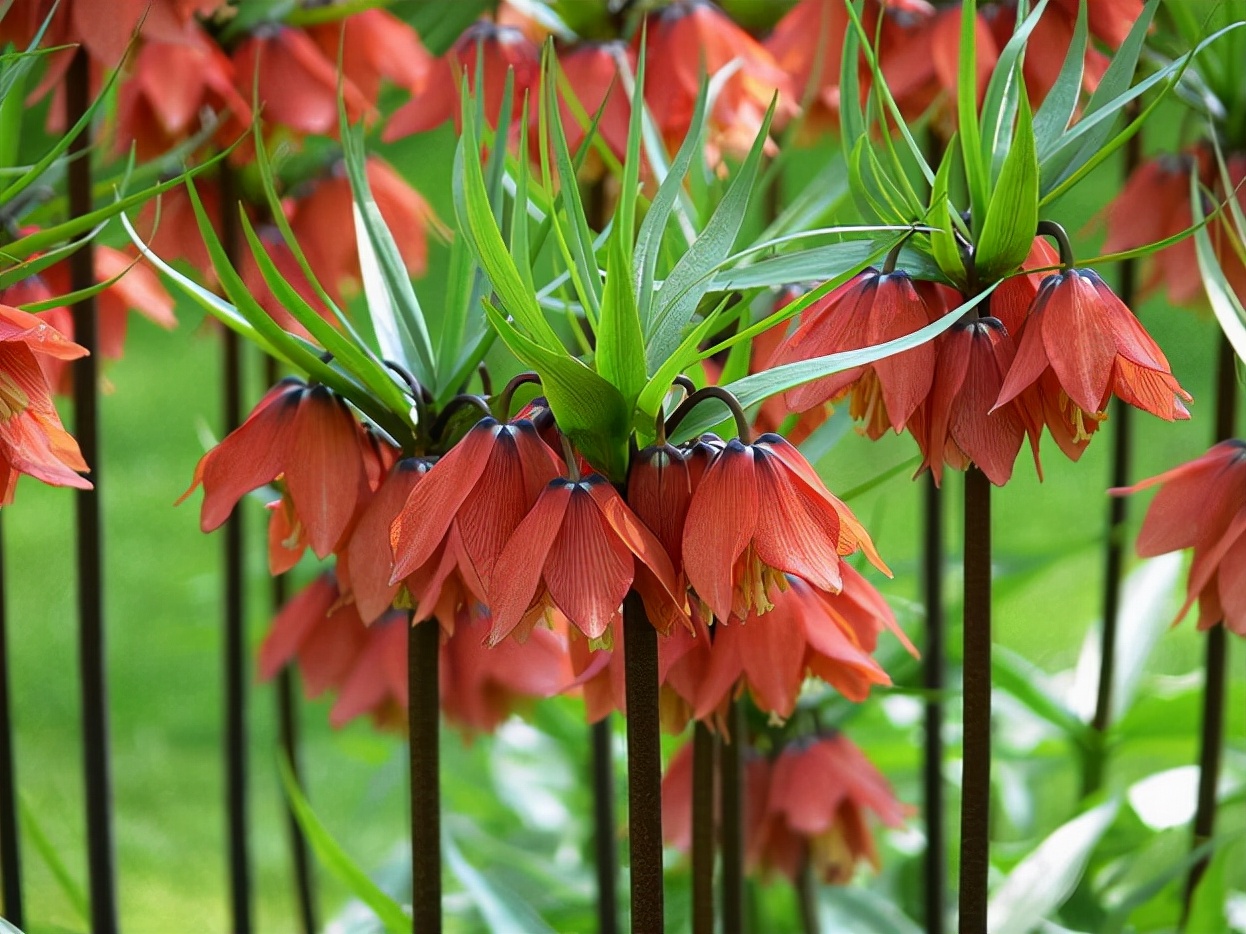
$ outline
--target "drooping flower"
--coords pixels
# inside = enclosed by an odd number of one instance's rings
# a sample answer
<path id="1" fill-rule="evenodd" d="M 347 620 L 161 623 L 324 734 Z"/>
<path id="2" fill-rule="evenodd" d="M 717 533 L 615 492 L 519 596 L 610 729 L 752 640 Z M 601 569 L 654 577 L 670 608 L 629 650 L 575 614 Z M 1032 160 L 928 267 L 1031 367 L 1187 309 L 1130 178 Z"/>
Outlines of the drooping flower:
<path id="1" fill-rule="evenodd" d="M 182 501 L 201 484 L 205 487 L 200 526 L 206 533 L 223 524 L 241 496 L 281 477 L 283 489 L 314 553 L 323 558 L 334 550 L 354 515 L 361 495 L 368 485 L 358 423 L 344 401 L 322 385 L 309 385 L 296 378 L 286 378 L 269 391 L 243 423 L 198 461 L 192 485 L 178 501 Z"/>
<path id="2" fill-rule="evenodd" d="M 1027 410 L 1012 402 L 999 403 L 1000 388 L 1016 354 L 1012 340 L 999 318 L 989 317 L 959 323 L 949 330 L 940 341 L 936 374 L 930 397 L 909 425 L 923 452 L 922 469 L 930 469 L 937 483 L 941 482 L 944 464 L 960 470 L 974 462 L 994 484 L 1003 486 L 1011 476 L 1016 457 L 1028 432 L 1036 434 L 1041 428 L 1034 426 Z"/>
<path id="3" fill-rule="evenodd" d="M 514 74 L 514 119 L 518 120 L 524 93 L 538 84 L 540 69 L 540 55 L 538 46 L 517 29 L 481 19 L 466 30 L 447 53 L 433 63 L 422 92 L 394 112 L 387 123 L 383 138 L 389 141 L 433 129 L 452 119 L 457 128 L 461 119 L 460 104 L 461 83 L 465 75 L 471 92 L 482 96 L 485 116 L 492 126 L 499 119 L 509 68 Z M 483 56 L 483 88 L 476 88 L 477 54 L 478 45 Z"/>
<path id="4" fill-rule="evenodd" d="M 748 862 L 765 874 L 778 870 L 795 883 L 807 858 L 817 876 L 827 883 L 846 884 L 854 875 L 858 864 L 865 859 L 877 869 L 881 866 L 866 812 L 872 812 L 886 827 L 902 827 L 907 811 L 896 799 L 887 781 L 854 744 L 841 734 L 786 745 L 773 764 L 769 778 L 765 814 L 756 835 L 747 843 Z"/>
<path id="5" fill-rule="evenodd" d="M 186 22 L 181 41 L 145 41 L 137 52 L 131 71 L 121 82 L 118 97 L 115 144 L 118 152 L 125 153 L 133 143 L 138 159 L 149 160 L 163 155 L 201 130 L 205 109 L 220 121 L 214 137 L 219 145 L 228 146 L 244 134 L 251 120 L 250 96 L 236 90 L 234 64 L 195 22 Z"/>
<path id="6" fill-rule="evenodd" d="M 88 470 L 75 440 L 64 428 L 53 404 L 47 378 L 41 367 L 41 360 L 65 361 L 86 355 L 86 350 L 70 341 L 39 317 L 0 304 L 0 506 L 12 503 L 18 475 L 27 474 L 51 485 L 90 489 L 92 484 L 79 474 Z"/>
<path id="7" fill-rule="evenodd" d="M 831 494 L 802 455 L 780 436 L 767 434 L 751 445 L 732 439 L 710 465 L 696 487 L 688 510 L 682 545 L 684 568 L 691 586 L 717 619 L 744 618 L 752 611 L 764 612 L 772 607 L 768 595 L 771 585 L 784 586 L 789 573 L 826 592 L 838 592 L 842 585 L 842 557 L 861 548 L 876 567 L 888 573 L 865 530 L 847 506 Z"/>
<path id="8" fill-rule="evenodd" d="M 383 83 L 388 82 L 413 94 L 422 93 L 434 61 L 423 45 L 414 29 L 385 9 L 363 9 L 336 22 L 310 26 L 307 32 L 329 62 L 337 62 L 340 48 L 342 73 L 372 106 L 376 108 Z"/>
<path id="9" fill-rule="evenodd" d="M 543 488 L 556 477 L 561 464 L 539 437 L 532 423 L 524 418 L 505 425 L 490 417 L 479 421 L 430 471 L 425 479 L 414 487 L 391 525 L 390 538 L 393 557 L 393 579 L 405 577 L 428 562 L 452 531 L 461 537 L 465 573 L 489 593 L 498 559 Z"/>
<path id="10" fill-rule="evenodd" d="M 684 743 L 671 758 L 663 775 L 661 790 L 663 819 L 662 823 L 663 839 L 667 845 L 684 853 L 690 853 L 692 842 L 693 743 Z M 746 854 L 752 852 L 766 815 L 767 794 L 772 766 L 768 760 L 747 745 L 742 751 L 744 760 L 743 805 L 743 823 Z M 717 802 L 720 791 L 715 775 L 714 797 Z M 716 803 L 713 810 L 717 822 L 720 810 Z"/>
<path id="11" fill-rule="evenodd" d="M 787 74 L 778 66 L 770 53 L 708 0 L 676 0 L 650 16 L 647 29 L 646 103 L 671 152 L 678 148 L 689 130 L 701 82 L 702 70 L 711 76 L 730 64 L 737 69 L 723 85 L 708 119 L 707 162 L 716 166 L 724 155 L 743 156 L 756 138 L 774 94 L 779 94 L 777 115 L 780 120 L 793 116 L 797 107 Z"/>
<path id="12" fill-rule="evenodd" d="M 1093 271 L 1072 269 L 1045 278 L 1020 335 L 1013 361 L 999 393 L 998 405 L 1009 403 L 1050 370 L 1058 379 L 1061 388 L 1084 418 L 1096 419 L 1102 415 L 1112 394 L 1126 402 L 1169 421 L 1190 417 L 1183 402 L 1192 398 L 1173 377 L 1166 357 L 1127 307 Z"/>
<path id="13" fill-rule="evenodd" d="M 871 346 L 908 335 L 934 321 L 945 310 L 943 298 L 934 284 L 914 281 L 903 271 L 884 274 L 870 267 L 811 306 L 802 316 L 799 324 L 774 353 L 773 366 Z M 789 408 L 802 412 L 851 392 L 852 417 L 865 422 L 864 431 L 872 438 L 878 439 L 889 427 L 899 433 L 928 394 L 934 379 L 936 355 L 935 346 L 929 342 L 862 367 L 855 367 L 806 384 L 783 394 Z"/>
<path id="14" fill-rule="evenodd" d="M 495 644 L 518 628 L 521 636 L 556 609 L 587 638 L 599 640 L 620 613 L 621 603 L 637 578 L 636 567 L 646 565 L 658 589 L 645 602 L 668 601 L 680 609 L 684 603 L 666 550 L 604 478 L 594 473 L 580 479 L 555 478 L 544 487 L 529 513 L 519 522 L 497 559 L 489 588 L 489 604 L 494 619 L 489 639 Z M 679 610 L 651 619 L 682 615 Z"/>
<path id="15" fill-rule="evenodd" d="M 1194 551 L 1188 579 L 1186 599 L 1177 617 L 1178 623 L 1197 601 L 1199 605 L 1198 629 L 1206 629 L 1222 622 L 1232 632 L 1246 637 L 1246 441 L 1228 440 L 1217 444 L 1201 457 L 1127 488 L 1111 490 L 1119 496 L 1156 486 L 1160 488 L 1149 506 L 1136 545 L 1139 556 L 1148 557 L 1188 548 Z"/>

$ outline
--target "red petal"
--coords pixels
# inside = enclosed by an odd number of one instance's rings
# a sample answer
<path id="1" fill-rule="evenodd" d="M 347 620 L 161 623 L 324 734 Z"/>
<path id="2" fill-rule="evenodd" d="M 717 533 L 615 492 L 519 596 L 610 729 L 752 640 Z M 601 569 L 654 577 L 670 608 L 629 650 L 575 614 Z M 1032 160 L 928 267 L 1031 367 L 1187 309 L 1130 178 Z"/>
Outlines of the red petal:
<path id="1" fill-rule="evenodd" d="M 752 538 L 758 519 L 758 500 L 752 450 L 744 448 L 738 441 L 732 441 L 710 465 L 694 490 L 685 525 L 682 549 L 685 572 L 691 585 L 719 619 L 727 620 L 732 604 L 734 565 Z"/>
<path id="2" fill-rule="evenodd" d="M 520 622 L 536 597 L 549 554 L 562 525 L 571 496 L 571 486 L 567 481 L 554 480 L 542 493 L 529 513 L 517 527 L 497 561 L 487 599 L 494 623 L 488 640 L 495 644 L 507 636 Z"/>
<path id="3" fill-rule="evenodd" d="M 1116 350 L 1109 328 L 1110 321 L 1103 302 L 1092 283 L 1075 270 L 1050 277 L 1036 299 L 1036 323 L 1040 323 L 1047 357 L 1067 394 L 1080 408 L 1089 413 L 1099 412 L 1108 392 Z"/>
<path id="4" fill-rule="evenodd" d="M 393 554 L 390 544 L 390 529 L 414 489 L 427 480 L 428 462 L 422 459 L 408 458 L 397 463 L 361 515 L 348 541 L 346 552 L 351 572 L 350 588 L 360 615 L 365 623 L 370 623 L 389 609 L 400 586 L 397 582 L 391 583 L 394 569 Z"/>
<path id="5" fill-rule="evenodd" d="M 618 611 L 634 577 L 634 564 L 628 546 L 603 518 L 603 512 L 589 491 L 595 485 L 610 491 L 621 506 L 621 500 L 605 481 L 588 480 L 572 486 L 561 528 L 549 550 L 544 576 L 551 597 L 570 622 L 591 639 L 599 638 Z"/>
<path id="6" fill-rule="evenodd" d="M 287 490 L 296 512 L 306 530 L 309 544 L 317 556 L 323 558 L 335 549 L 353 515 L 365 477 L 357 426 L 347 406 L 324 386 L 313 386 L 303 397 L 296 414 L 289 460 L 284 466 Z"/>
<path id="7" fill-rule="evenodd" d="M 295 657 L 307 636 L 313 629 L 325 621 L 329 611 L 339 596 L 330 576 L 322 575 L 298 593 L 281 608 L 260 648 L 258 662 L 259 677 L 267 682 Z"/>

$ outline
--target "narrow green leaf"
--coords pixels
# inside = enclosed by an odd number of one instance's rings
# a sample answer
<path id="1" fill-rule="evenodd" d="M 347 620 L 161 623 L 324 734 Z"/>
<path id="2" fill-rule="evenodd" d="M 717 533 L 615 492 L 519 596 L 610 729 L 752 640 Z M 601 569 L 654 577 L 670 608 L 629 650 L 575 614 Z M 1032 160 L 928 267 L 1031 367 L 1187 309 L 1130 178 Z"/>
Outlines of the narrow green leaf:
<path id="1" fill-rule="evenodd" d="M 1011 695 L 1032 713 L 1061 730 L 1071 742 L 1079 748 L 1088 748 L 1091 741 L 1090 729 L 1049 685 L 1045 675 L 1023 658 L 1005 649 L 997 649 L 992 656 L 992 679 L 995 685 Z"/>
<path id="2" fill-rule="evenodd" d="M 1038 221 L 1040 176 L 1029 104 L 1022 87 L 1017 116 L 1016 129 L 992 196 L 976 247 L 975 263 L 979 277 L 988 282 L 1015 269 L 1024 261 L 1032 245 Z"/>
<path id="3" fill-rule="evenodd" d="M 389 346 L 381 345 L 386 356 L 395 357 L 412 373 L 422 386 L 435 390 L 436 366 L 434 352 L 426 321 L 399 250 L 372 194 L 366 172 L 366 157 L 362 127 L 351 127 L 346 123 L 344 105 L 339 102 L 344 160 L 353 198 L 353 213 L 363 284 L 369 310 L 379 341 L 386 333 Z"/>
<path id="4" fill-rule="evenodd" d="M 1012 136 L 1011 132 L 1019 100 L 1026 96 L 1022 76 L 1022 66 L 1029 38 L 1046 8 L 1048 0 L 1041 0 L 1019 24 L 999 55 L 989 80 L 982 108 L 983 155 L 990 165 L 998 165 L 1003 154 L 1007 153 Z"/>
<path id="5" fill-rule="evenodd" d="M 1134 911 L 1149 902 L 1172 883 L 1186 876 L 1195 864 L 1208 857 L 1232 840 L 1241 838 L 1241 832 L 1218 835 L 1194 848 L 1178 860 L 1164 867 L 1112 906 L 1110 911 L 1098 929 L 1098 934 L 1122 934 L 1127 930 L 1136 930 L 1129 925 L 1129 920 Z"/>
<path id="6" fill-rule="evenodd" d="M 957 98 L 958 133 L 960 141 L 966 180 L 970 196 L 971 222 L 974 230 L 980 230 L 986 214 L 989 199 L 990 181 L 989 166 L 983 156 L 977 97 L 977 59 L 976 46 L 977 0 L 965 0 L 960 7 L 961 24 L 959 46 Z"/>
<path id="7" fill-rule="evenodd" d="M 945 152 L 932 188 L 930 222 L 934 229 L 930 234 L 932 254 L 939 267 L 951 282 L 961 287 L 968 286 L 968 277 L 952 217 L 953 208 L 950 202 L 949 188 L 953 163 L 961 149 L 957 145 L 958 137 L 954 135 Z"/>
<path id="8" fill-rule="evenodd" d="M 83 924 L 89 923 L 89 908 L 86 893 L 65 864 L 58 849 L 49 840 L 37 818 L 35 809 L 30 806 L 22 795 L 19 805 L 22 829 L 36 852 L 44 862 L 60 890 Z"/>
<path id="9" fill-rule="evenodd" d="M 862 106 L 859 79 L 859 62 L 861 42 L 857 29 L 849 28 L 844 33 L 840 75 L 840 122 L 841 138 L 845 141 L 852 141 L 866 138 L 869 134 Z M 854 5 L 849 1 L 848 6 Z"/>
<path id="10" fill-rule="evenodd" d="M 646 327 L 646 362 L 648 371 L 655 371 L 681 341 L 683 332 L 709 286 L 707 274 L 729 256 L 747 211 L 777 99 L 772 101 L 751 149 L 705 228 L 673 268 L 657 295 L 658 308 Z"/>
<path id="11" fill-rule="evenodd" d="M 277 762 L 281 782 L 295 818 L 321 864 L 333 874 L 353 895 L 370 908 L 385 927 L 396 934 L 410 929 L 411 919 L 401 905 L 380 889 L 346 853 L 322 824 L 303 795 L 284 755 L 278 755 Z"/>
<path id="12" fill-rule="evenodd" d="M 875 256 L 878 248 L 872 241 L 847 240 L 780 255 L 745 266 L 720 272 L 713 279 L 710 291 L 745 291 L 758 288 L 776 288 L 797 283 L 818 281 Z M 941 278 L 940 270 L 924 254 L 907 247 L 901 250 L 898 266 L 915 278 Z"/>
<path id="13" fill-rule="evenodd" d="M 510 255 L 489 205 L 489 198 L 479 163 L 479 149 L 475 126 L 466 112 L 463 129 L 455 155 L 453 174 L 454 203 L 459 230 L 471 247 L 477 263 L 483 268 L 506 310 L 525 331 L 543 348 L 551 350 L 562 346 L 558 336 L 545 318 L 533 293 L 529 290 Z"/>
<path id="14" fill-rule="evenodd" d="M 1240 360 L 1246 361 L 1246 311 L 1224 274 L 1205 226 L 1200 226 L 1194 235 L 1198 265 L 1206 292 L 1214 314 L 1224 334 Z M 1192 171 L 1190 195 L 1194 219 L 1201 222 L 1206 220 L 1196 171 Z"/>
<path id="15" fill-rule="evenodd" d="M 992 894 L 989 906 L 989 924 L 992 934 L 1028 934 L 1040 920 L 1054 913 L 1070 896 L 1084 872 L 1092 851 L 1114 820 L 1120 804 L 1114 799 L 1089 810 L 1058 828 L 1018 865 Z"/>
<path id="16" fill-rule="evenodd" d="M 625 477 L 627 464 L 627 442 L 631 429 L 631 411 L 617 389 L 598 374 L 564 350 L 552 351 L 540 345 L 514 327 L 498 309 L 486 300 L 484 307 L 488 318 L 503 341 L 516 357 L 541 375 L 542 388 L 559 427 L 591 462 L 616 483 Z"/>
<path id="17" fill-rule="evenodd" d="M 700 133 L 705 121 L 708 87 L 702 82 L 695 104 L 688 134 L 685 138 L 660 185 L 641 224 L 636 240 L 634 256 L 637 302 L 644 332 L 651 333 L 652 320 L 658 310 L 653 300 L 657 263 L 666 229 L 694 155 L 698 151 Z"/>
<path id="18" fill-rule="evenodd" d="M 1034 129 L 1040 160 L 1064 132 L 1075 115 L 1083 78 L 1086 47 L 1088 42 L 1088 3 L 1078 3 L 1078 14 L 1073 36 L 1064 62 L 1055 82 L 1044 99 L 1034 117 Z"/>
<path id="19" fill-rule="evenodd" d="M 616 226 L 609 243 L 607 275 L 597 334 L 597 350 L 595 361 L 598 372 L 620 392 L 629 410 L 633 407 L 638 396 L 646 381 L 644 341 L 631 280 L 631 270 L 624 242 L 631 238 L 624 235 L 622 226 Z"/>

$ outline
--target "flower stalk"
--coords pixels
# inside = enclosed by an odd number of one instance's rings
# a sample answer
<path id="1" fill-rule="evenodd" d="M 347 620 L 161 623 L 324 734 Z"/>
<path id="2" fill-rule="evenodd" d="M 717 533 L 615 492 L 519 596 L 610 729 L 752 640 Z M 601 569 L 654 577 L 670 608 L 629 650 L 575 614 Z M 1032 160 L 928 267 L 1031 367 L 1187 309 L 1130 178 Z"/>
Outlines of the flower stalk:
<path id="1" fill-rule="evenodd" d="M 989 479 L 975 464 L 965 471 L 964 494 L 964 603 L 963 636 L 963 756 L 960 873 L 960 932 L 983 932 L 987 930 L 990 812 L 991 740 L 991 496 Z"/>
<path id="2" fill-rule="evenodd" d="M 438 934 L 442 931 L 439 762 L 439 649 L 440 629 L 436 619 L 417 621 L 412 613 L 408 618 L 408 706 L 413 930 L 418 934 Z"/>
<path id="3" fill-rule="evenodd" d="M 722 886 L 722 902 L 723 934 L 742 934 L 744 927 L 744 847 L 743 827 L 744 767 L 742 749 L 746 736 L 743 697 L 731 701 L 729 715 L 729 737 L 725 736 L 720 751 Z"/>
<path id="4" fill-rule="evenodd" d="M 945 685 L 946 621 L 943 606 L 943 568 L 944 564 L 942 495 L 931 474 L 922 483 L 924 522 L 923 556 L 924 564 L 923 583 L 926 612 L 926 641 L 923 654 L 923 686 L 928 692 L 924 710 L 923 807 L 926 837 L 926 849 L 923 867 L 925 927 L 928 934 L 942 934 L 944 927 L 944 903 L 946 887 L 946 853 L 945 814 L 942 770 L 944 755 L 943 738 L 944 706 L 942 692 Z"/>
<path id="5" fill-rule="evenodd" d="M 3 550 L 3 532 L 0 526 L 0 892 L 3 914 L 16 928 L 24 925 L 19 829 L 17 814 L 16 768 L 14 760 L 10 680 L 6 583 Z"/>
<path id="6" fill-rule="evenodd" d="M 593 793 L 593 812 L 598 931 L 602 934 L 618 934 L 617 880 L 618 876 L 618 859 L 616 843 L 614 776 L 611 717 L 607 716 L 590 726 L 591 758 L 591 777 Z"/>
<path id="7" fill-rule="evenodd" d="M 629 800 L 628 819 L 631 867 L 631 911 L 633 931 L 664 931 L 663 856 L 661 800 L 661 757 L 657 633 L 649 621 L 640 595 L 633 589 L 626 596 L 623 606 L 624 645 L 626 696 Z"/>
<path id="8" fill-rule="evenodd" d="M 703 721 L 697 720 L 694 726 L 693 747 L 692 849 L 691 857 L 692 875 L 692 934 L 714 934 L 714 915 L 713 890 L 715 855 L 715 831 L 714 796 L 716 755 L 716 741 L 714 735 Z"/>

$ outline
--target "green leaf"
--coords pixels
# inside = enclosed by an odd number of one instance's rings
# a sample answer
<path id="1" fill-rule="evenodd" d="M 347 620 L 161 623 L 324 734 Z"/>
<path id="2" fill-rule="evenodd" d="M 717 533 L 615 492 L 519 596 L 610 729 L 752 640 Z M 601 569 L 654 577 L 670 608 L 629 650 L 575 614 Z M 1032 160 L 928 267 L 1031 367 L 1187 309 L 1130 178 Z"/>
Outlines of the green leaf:
<path id="1" fill-rule="evenodd" d="M 708 87 L 703 81 L 699 90 L 688 132 L 659 187 L 641 224 L 636 240 L 634 256 L 637 302 L 644 332 L 650 334 L 652 320 L 657 311 L 653 299 L 657 263 L 666 229 L 693 157 L 698 150 L 700 133 L 705 121 Z"/>
<path id="2" fill-rule="evenodd" d="M 303 795 L 284 755 L 278 755 L 277 762 L 281 782 L 295 818 L 321 864 L 327 869 L 357 898 L 371 909 L 386 928 L 395 933 L 410 930 L 411 920 L 404 908 L 378 887 L 338 844 L 319 820 Z"/>
<path id="3" fill-rule="evenodd" d="M 492 212 L 479 161 L 479 146 L 472 114 L 465 112 L 462 135 L 455 153 L 453 175 L 454 202 L 459 231 L 471 247 L 476 261 L 486 273 L 507 312 L 545 350 L 562 350 L 561 342 L 541 311 L 535 296 L 526 284 L 507 248 Z"/>
<path id="4" fill-rule="evenodd" d="M 989 923 L 992 934 L 1029 934 L 1040 920 L 1055 912 L 1071 895 L 1084 871 L 1092 851 L 1115 818 L 1120 803 L 1110 800 L 1082 814 L 1055 830 L 1028 856 L 1019 863 L 991 895 L 989 906 Z"/>
<path id="5" fill-rule="evenodd" d="M 1225 277 L 1205 226 L 1200 226 L 1194 233 L 1197 260 L 1205 289 L 1214 314 L 1224 334 L 1240 360 L 1246 361 L 1246 310 Z M 1206 221 L 1206 213 L 1203 208 L 1196 171 L 1191 172 L 1191 206 L 1195 221 Z"/>
<path id="6" fill-rule="evenodd" d="M 531 934 L 543 934 L 554 930 L 514 892 L 476 870 L 461 853 L 448 825 L 443 825 L 442 838 L 442 851 L 445 863 L 469 895 L 489 931 L 531 932 Z"/>
<path id="7" fill-rule="evenodd" d="M 987 211 L 990 187 L 990 168 L 983 155 L 977 100 L 976 38 L 977 8 L 976 0 L 965 0 L 960 7 L 961 25 L 959 47 L 957 101 L 958 133 L 963 159 L 966 180 L 970 196 L 971 220 L 974 230 L 980 230 Z"/>
<path id="8" fill-rule="evenodd" d="M 86 893 L 65 864 L 57 847 L 51 843 L 38 820 L 34 808 L 30 807 L 23 795 L 19 804 L 21 827 L 36 852 L 44 862 L 60 890 L 81 921 L 85 924 L 90 920 L 88 901 Z"/>
<path id="9" fill-rule="evenodd" d="M 759 288 L 777 288 L 797 283 L 822 281 L 862 262 L 868 262 L 877 256 L 878 247 L 873 240 L 846 240 L 778 255 L 749 264 L 731 267 L 717 273 L 711 283 L 710 291 L 746 291 Z M 928 279 L 942 279 L 941 270 L 924 254 L 908 246 L 901 249 L 897 266 L 915 278 Z M 879 227 L 879 232 L 904 230 L 900 226 Z"/>
<path id="10" fill-rule="evenodd" d="M 994 168 L 1008 151 L 1014 119 L 1020 100 L 1026 98 L 1022 74 L 1022 65 L 1029 38 L 1046 8 L 1048 0 L 1041 0 L 1016 29 L 1000 53 L 989 80 L 982 108 L 983 144 L 983 156 Z"/>
<path id="11" fill-rule="evenodd" d="M 1088 40 L 1088 3 L 1078 3 L 1078 14 L 1073 36 L 1065 60 L 1054 84 L 1047 94 L 1034 117 L 1034 131 L 1040 159 L 1064 132 L 1075 115 L 1082 84 L 1086 48 Z"/>
<path id="12" fill-rule="evenodd" d="M 1089 728 L 1072 709 L 1068 707 L 1049 684 L 1045 675 L 1023 658 L 1008 650 L 997 646 L 992 657 L 992 681 L 996 686 L 1011 695 L 1034 714 L 1061 730 L 1079 749 L 1089 748 L 1092 738 Z"/>
<path id="13" fill-rule="evenodd" d="M 861 886 L 820 886 L 817 903 L 817 918 L 822 930 L 829 932 L 869 932 L 873 934 L 920 934 L 922 929 L 899 908 L 894 899 L 885 896 L 882 892 Z"/>
<path id="14" fill-rule="evenodd" d="M 1016 129 L 1012 144 L 1003 163 L 976 246 L 975 264 L 980 280 L 991 281 L 1017 268 L 1026 258 L 1033 242 L 1038 222 L 1039 172 L 1030 108 L 1023 92 L 1019 99 Z"/>
<path id="15" fill-rule="evenodd" d="M 1114 905 L 1098 929 L 1099 934 L 1122 934 L 1127 930 L 1133 930 L 1129 925 L 1129 920 L 1134 911 L 1149 902 L 1172 883 L 1188 875 L 1189 870 L 1197 863 L 1208 857 L 1228 842 L 1242 837 L 1241 831 L 1230 834 L 1218 835 L 1194 848 L 1180 859 L 1166 866 L 1131 891 Z"/>
<path id="16" fill-rule="evenodd" d="M 646 361 L 648 371 L 655 371 L 681 342 L 683 331 L 709 287 L 709 274 L 729 256 L 747 211 L 775 107 L 777 96 L 771 103 L 751 150 L 732 180 L 726 193 L 704 229 L 676 264 L 658 292 L 656 313 L 648 320 L 645 331 L 647 340 Z"/>
<path id="17" fill-rule="evenodd" d="M 968 286 L 968 277 L 952 217 L 952 208 L 949 198 L 949 189 L 952 167 L 958 151 L 957 143 L 958 137 L 954 135 L 944 154 L 932 189 L 930 222 L 934 230 L 930 235 L 932 253 L 939 267 L 951 282 L 961 287 Z"/>
<path id="18" fill-rule="evenodd" d="M 364 290 L 372 320 L 384 354 L 402 364 L 422 386 L 435 389 L 437 366 L 425 318 L 399 250 L 372 194 L 367 177 L 362 127 L 350 127 L 346 121 L 344 105 L 339 101 L 344 158 L 353 198 L 353 216 Z"/>
<path id="19" fill-rule="evenodd" d="M 515 328 L 498 309 L 486 300 L 484 307 L 489 320 L 505 344 L 518 359 L 540 375 L 543 391 L 560 429 L 592 464 L 614 481 L 619 482 L 625 477 L 627 465 L 627 443 L 631 430 L 631 409 L 616 388 L 583 363 L 565 352 L 548 350 Z"/>
<path id="20" fill-rule="evenodd" d="M 632 408 L 646 381 L 644 343 L 635 295 L 632 290 L 631 267 L 624 244 L 627 239 L 621 225 L 615 227 L 610 239 L 606 282 L 597 334 L 597 349 L 595 361 L 598 372 L 620 392 L 628 409 Z"/>

